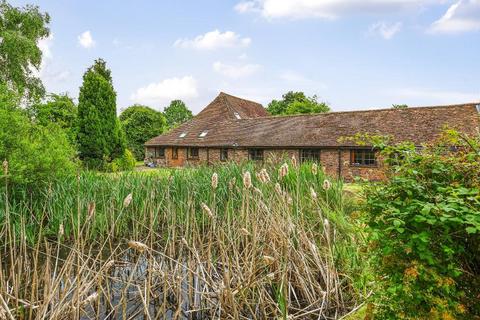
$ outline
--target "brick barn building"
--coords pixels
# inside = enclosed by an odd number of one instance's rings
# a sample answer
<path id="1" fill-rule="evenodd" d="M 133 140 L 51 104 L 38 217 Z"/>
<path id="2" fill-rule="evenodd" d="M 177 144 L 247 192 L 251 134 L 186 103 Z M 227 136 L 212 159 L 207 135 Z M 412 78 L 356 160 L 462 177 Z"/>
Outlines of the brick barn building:
<path id="1" fill-rule="evenodd" d="M 307 160 L 320 162 L 325 168 L 328 174 L 350 180 L 356 175 L 373 180 L 383 179 L 382 165 L 372 147 L 359 146 L 340 138 L 365 133 L 390 136 L 396 141 L 410 141 L 418 145 L 435 140 L 445 126 L 473 135 L 480 126 L 480 105 L 475 103 L 456 105 L 399 109 L 382 109 L 361 111 L 339 112 L 312 115 L 270 116 L 261 104 L 229 95 L 221 92 L 212 102 L 190 121 L 145 143 L 147 158 L 153 158 L 159 166 L 174 167 L 214 164 L 230 161 L 239 162 L 249 160 L 255 161 L 278 160 L 294 156 L 301 161 Z"/>

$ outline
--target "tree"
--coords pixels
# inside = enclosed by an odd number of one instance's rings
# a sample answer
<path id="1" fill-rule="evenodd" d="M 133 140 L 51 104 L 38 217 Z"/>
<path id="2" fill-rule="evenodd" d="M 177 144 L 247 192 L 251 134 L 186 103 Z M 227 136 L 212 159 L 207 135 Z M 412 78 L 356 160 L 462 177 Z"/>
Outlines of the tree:
<path id="1" fill-rule="evenodd" d="M 164 132 L 167 128 L 167 122 L 163 114 L 149 107 L 140 105 L 133 105 L 124 110 L 120 115 L 119 119 L 120 119 L 126 138 L 128 148 L 132 151 L 137 160 L 142 160 L 144 157 L 144 143 L 148 140 Z"/>
<path id="2" fill-rule="evenodd" d="M 317 102 L 317 96 L 308 97 L 302 92 L 296 92 L 290 91 L 283 95 L 282 96 L 282 100 L 272 100 L 267 107 L 267 111 L 272 115 L 300 114 L 321 113 L 330 111 L 330 107 L 324 102 Z"/>
<path id="3" fill-rule="evenodd" d="M 71 146 L 63 130 L 56 124 L 51 123 L 46 126 L 34 123 L 30 119 L 25 110 L 19 107 L 21 98 L 4 85 L 0 85 L 0 160 L 8 160 L 8 182 L 16 190 L 37 190 L 56 178 L 74 173 L 76 168 L 75 151 Z"/>
<path id="4" fill-rule="evenodd" d="M 193 118 L 192 112 L 188 109 L 183 101 L 179 100 L 173 100 L 168 107 L 164 108 L 164 114 L 168 124 L 169 128 L 173 128 Z"/>
<path id="5" fill-rule="evenodd" d="M 41 125 L 46 126 L 53 123 L 58 125 L 61 128 L 65 130 L 70 142 L 74 144 L 76 143 L 77 126 L 77 107 L 71 98 L 66 94 L 51 94 L 46 102 L 33 105 L 31 109 L 32 115 L 37 123 Z"/>
<path id="6" fill-rule="evenodd" d="M 0 0 L 0 82 L 23 98 L 32 99 L 37 99 L 43 96 L 45 91 L 41 81 L 36 75 L 40 67 L 42 59 L 42 53 L 38 45 L 38 41 L 49 36 L 50 31 L 47 26 L 51 20 L 48 14 L 40 12 L 38 7 L 29 5 L 22 8 L 13 7 L 4 0 Z"/>
<path id="7" fill-rule="evenodd" d="M 83 83 L 80 89 L 78 111 L 78 133 L 77 138 L 80 156 L 88 167 L 100 168 L 117 157 L 121 157 L 125 152 L 125 138 L 120 126 L 116 113 L 116 94 L 113 87 L 110 69 L 107 69 L 105 60 L 97 59 L 94 64 L 86 72 L 83 77 Z"/>
<path id="8" fill-rule="evenodd" d="M 393 104 L 392 107 L 394 109 L 403 109 L 408 108 L 408 105 L 406 104 Z"/>

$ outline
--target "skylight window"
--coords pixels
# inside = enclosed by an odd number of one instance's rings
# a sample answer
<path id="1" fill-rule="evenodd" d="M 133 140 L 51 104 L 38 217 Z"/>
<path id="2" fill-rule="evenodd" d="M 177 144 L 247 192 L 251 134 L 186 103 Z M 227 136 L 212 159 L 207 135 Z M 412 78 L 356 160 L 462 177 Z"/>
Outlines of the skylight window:
<path id="1" fill-rule="evenodd" d="M 241 119 L 241 117 L 239 113 L 238 112 L 234 112 L 234 117 L 235 115 L 236 119 Z"/>
<path id="2" fill-rule="evenodd" d="M 184 138 L 187 134 L 186 132 L 182 132 L 179 136 L 180 138 Z"/>
<path id="3" fill-rule="evenodd" d="M 206 131 L 201 132 L 199 135 L 200 139 L 201 138 L 205 137 L 208 133 L 207 129 Z"/>

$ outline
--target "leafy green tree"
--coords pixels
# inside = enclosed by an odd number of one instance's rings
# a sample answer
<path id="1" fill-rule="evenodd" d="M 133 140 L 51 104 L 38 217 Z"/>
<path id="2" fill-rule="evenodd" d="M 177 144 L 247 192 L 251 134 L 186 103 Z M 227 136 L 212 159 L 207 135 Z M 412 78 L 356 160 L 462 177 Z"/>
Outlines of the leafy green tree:
<path id="1" fill-rule="evenodd" d="M 166 120 L 162 113 L 155 110 L 149 107 L 140 105 L 133 105 L 124 110 L 119 116 L 126 138 L 128 147 L 133 153 L 137 160 L 142 160 L 144 157 L 144 143 L 148 140 L 164 132 L 167 128 Z"/>
<path id="2" fill-rule="evenodd" d="M 77 107 L 71 98 L 66 94 L 51 94 L 48 100 L 44 103 L 35 104 L 31 108 L 33 114 L 32 115 L 37 123 L 41 125 L 46 126 L 53 123 L 58 125 L 61 128 L 65 130 L 69 139 L 72 144 L 76 144 L 77 122 Z"/>
<path id="3" fill-rule="evenodd" d="M 393 104 L 392 107 L 394 109 L 403 109 L 408 108 L 408 105 L 406 104 Z"/>
<path id="4" fill-rule="evenodd" d="M 74 173 L 76 168 L 75 151 L 71 146 L 63 130 L 56 124 L 49 124 L 45 126 L 33 123 L 24 109 L 19 107 L 21 99 L 4 85 L 0 85 L 0 160 L 8 160 L 8 180 L 14 191 L 36 190 L 59 177 Z"/>
<path id="5" fill-rule="evenodd" d="M 40 12 L 37 6 L 28 5 L 22 8 L 18 8 L 14 7 L 3 0 L 0 1 L 0 82 L 23 98 L 32 99 L 37 99 L 43 96 L 45 91 L 41 81 L 36 75 L 35 68 L 38 72 L 42 59 L 42 53 L 38 45 L 38 40 L 48 37 L 50 32 L 47 26 L 51 20 L 48 14 Z"/>
<path id="6" fill-rule="evenodd" d="M 169 128 L 173 128 L 193 118 L 192 112 L 188 109 L 183 101 L 179 100 L 173 100 L 168 107 L 164 108 L 164 114 L 168 124 Z"/>
<path id="7" fill-rule="evenodd" d="M 110 71 L 106 66 L 106 62 L 101 59 L 97 59 L 94 64 L 86 72 L 83 77 L 83 83 L 80 89 L 78 111 L 78 131 L 77 138 L 80 157 L 88 167 L 100 168 L 114 159 L 123 155 L 125 151 L 125 138 L 116 114 L 116 94 L 114 90 Z"/>
<path id="8" fill-rule="evenodd" d="M 272 100 L 267 107 L 267 111 L 272 115 L 283 115 L 321 113 L 330 111 L 330 107 L 326 103 L 322 102 L 318 102 L 317 96 L 308 97 L 302 92 L 296 92 L 290 91 L 282 96 L 282 100 Z"/>

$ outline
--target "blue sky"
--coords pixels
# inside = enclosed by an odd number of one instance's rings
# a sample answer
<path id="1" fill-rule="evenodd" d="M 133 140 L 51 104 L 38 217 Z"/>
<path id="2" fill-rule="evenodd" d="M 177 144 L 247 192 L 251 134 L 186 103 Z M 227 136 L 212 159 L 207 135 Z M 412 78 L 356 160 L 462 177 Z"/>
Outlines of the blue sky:
<path id="1" fill-rule="evenodd" d="M 183 99 L 196 114 L 221 91 L 267 104 L 272 99 L 279 99 L 282 93 L 291 90 L 300 90 L 328 102 L 335 111 L 389 107 L 393 104 L 430 105 L 480 101 L 480 0 L 291 0 L 179 1 L 115 0 L 90 1 L 31 0 L 27 1 L 11 1 L 14 5 L 35 4 L 51 15 L 51 38 L 40 42 L 45 57 L 40 74 L 49 92 L 67 92 L 76 98 L 83 74 L 97 56 L 105 59 L 112 72 L 119 111 L 134 103 L 143 103 L 161 111 L 173 98 Z"/>

